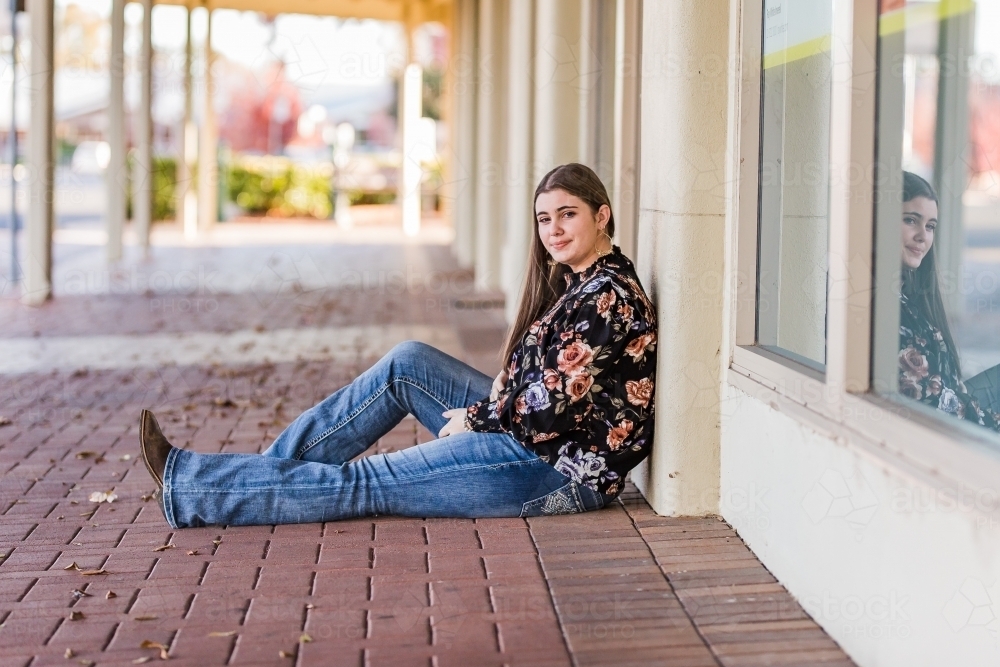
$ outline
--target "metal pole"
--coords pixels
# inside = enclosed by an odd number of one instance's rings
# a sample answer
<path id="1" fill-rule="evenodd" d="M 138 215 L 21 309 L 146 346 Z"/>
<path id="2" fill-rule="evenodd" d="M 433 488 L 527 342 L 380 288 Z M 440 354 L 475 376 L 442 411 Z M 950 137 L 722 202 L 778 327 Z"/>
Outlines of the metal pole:
<path id="1" fill-rule="evenodd" d="M 11 203 L 10 219 L 11 239 L 11 283 L 16 284 L 19 279 L 16 236 L 18 225 L 17 205 L 16 200 L 17 186 L 14 174 L 17 156 L 16 98 L 17 74 L 17 31 L 16 27 L 17 5 L 17 0 L 11 0 L 11 29 L 12 43 L 11 47 L 12 65 L 11 110 L 11 124 L 9 145 L 11 170 L 10 175 Z"/>

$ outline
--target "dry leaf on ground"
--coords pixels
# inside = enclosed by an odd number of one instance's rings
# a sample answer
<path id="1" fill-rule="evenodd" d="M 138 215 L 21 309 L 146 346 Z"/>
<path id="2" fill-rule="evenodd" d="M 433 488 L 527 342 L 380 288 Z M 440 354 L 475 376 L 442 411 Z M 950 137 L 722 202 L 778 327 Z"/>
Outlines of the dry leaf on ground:
<path id="1" fill-rule="evenodd" d="M 208 633 L 207 637 L 230 637 L 235 635 L 238 633 L 235 631 L 215 631 Z"/>
<path id="2" fill-rule="evenodd" d="M 94 492 L 90 494 L 89 499 L 90 502 L 99 503 L 103 502 L 112 503 L 119 497 L 112 491 L 108 491 L 106 492 Z"/>
<path id="3" fill-rule="evenodd" d="M 150 641 L 152 640 L 143 640 L 140 645 L 140 648 L 159 649 L 159 658 L 162 660 L 168 660 L 169 656 L 167 652 L 168 647 L 161 643 Z"/>

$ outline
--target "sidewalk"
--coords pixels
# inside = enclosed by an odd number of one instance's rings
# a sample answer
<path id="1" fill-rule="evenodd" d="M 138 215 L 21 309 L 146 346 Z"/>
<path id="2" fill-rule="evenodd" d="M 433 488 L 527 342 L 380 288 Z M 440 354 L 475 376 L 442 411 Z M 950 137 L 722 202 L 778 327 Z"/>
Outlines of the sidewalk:
<path id="1" fill-rule="evenodd" d="M 0 429 L 0 662 L 5 665 L 129 665 L 169 658 L 172 665 L 676 665 L 680 666 L 853 665 L 756 559 L 727 524 L 717 519 L 658 518 L 632 486 L 610 509 L 584 515 L 523 519 L 428 520 L 381 517 L 325 524 L 171 530 L 148 497 L 154 486 L 138 457 L 137 413 L 150 406 L 175 444 L 206 452 L 259 452 L 298 413 L 348 382 L 402 336 L 417 331 L 492 376 L 500 367 L 495 354 L 503 335 L 502 298 L 471 291 L 471 275 L 455 266 L 445 246 L 361 246 L 283 246 L 255 254 L 243 248 L 191 248 L 120 268 L 140 278 L 202 271 L 229 278 L 192 291 L 183 286 L 72 294 L 59 284 L 55 301 L 35 311 L 0 299 L 0 343 L 8 373 L 0 376 L 0 415 L 12 422 Z M 374 446 L 372 453 L 408 447 L 433 437 L 410 417 Z M 276 256 L 291 258 L 292 274 L 269 263 Z M 93 250 L 61 248 L 80 262 Z M 92 493 L 115 493 L 112 502 L 91 502 Z M 388 272 L 411 277 L 393 287 Z M 18 360 L 32 354 L 29 373 Z M 196 310 L 196 298 L 215 304 Z"/>

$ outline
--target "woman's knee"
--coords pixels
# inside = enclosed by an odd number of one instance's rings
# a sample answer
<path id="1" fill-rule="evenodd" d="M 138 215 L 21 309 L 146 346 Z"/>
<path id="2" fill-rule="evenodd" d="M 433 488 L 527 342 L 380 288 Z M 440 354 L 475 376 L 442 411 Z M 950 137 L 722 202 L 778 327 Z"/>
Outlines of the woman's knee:
<path id="1" fill-rule="evenodd" d="M 408 340 L 397 344 L 387 353 L 386 357 L 395 363 L 405 365 L 409 362 L 420 360 L 424 363 L 437 352 L 436 348 L 420 341 L 412 340 Z"/>

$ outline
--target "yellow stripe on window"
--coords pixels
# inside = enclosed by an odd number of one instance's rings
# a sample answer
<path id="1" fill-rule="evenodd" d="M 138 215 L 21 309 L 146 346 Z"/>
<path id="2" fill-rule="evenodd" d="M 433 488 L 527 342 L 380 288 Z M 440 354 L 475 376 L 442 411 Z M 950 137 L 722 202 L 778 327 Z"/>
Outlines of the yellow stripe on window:
<path id="1" fill-rule="evenodd" d="M 936 3 L 923 3 L 907 7 L 884 14 L 880 17 L 879 26 L 880 37 L 898 33 L 910 28 L 929 23 L 935 23 L 954 16 L 975 11 L 975 0 L 942 0 Z"/>
<path id="2" fill-rule="evenodd" d="M 800 43 L 764 56 L 763 63 L 763 68 L 767 69 L 785 64 L 811 56 L 830 51 L 831 47 L 831 35 L 826 35 Z"/>

